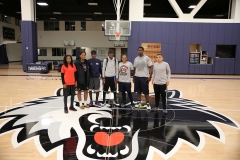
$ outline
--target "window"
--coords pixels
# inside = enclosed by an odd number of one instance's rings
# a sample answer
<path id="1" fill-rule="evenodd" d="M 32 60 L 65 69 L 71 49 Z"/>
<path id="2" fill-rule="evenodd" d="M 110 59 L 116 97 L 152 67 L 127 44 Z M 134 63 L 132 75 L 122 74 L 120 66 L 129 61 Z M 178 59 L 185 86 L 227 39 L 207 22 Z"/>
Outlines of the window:
<path id="1" fill-rule="evenodd" d="M 75 31 L 75 21 L 65 21 L 65 31 Z"/>
<path id="2" fill-rule="evenodd" d="M 86 31 L 86 23 L 87 22 L 83 21 L 81 23 L 81 31 Z"/>
<path id="3" fill-rule="evenodd" d="M 20 26 L 20 20 L 19 19 L 15 19 L 15 25 Z"/>
<path id="4" fill-rule="evenodd" d="M 72 56 L 76 56 L 76 49 L 72 49 Z"/>
<path id="5" fill-rule="evenodd" d="M 38 49 L 38 56 L 47 56 L 47 49 L 45 48 L 42 48 Z"/>
<path id="6" fill-rule="evenodd" d="M 44 31 L 59 31 L 59 21 L 44 21 Z"/>
<path id="7" fill-rule="evenodd" d="M 216 45 L 216 57 L 223 58 L 235 58 L 236 50 L 236 45 Z"/>
<path id="8" fill-rule="evenodd" d="M 52 48 L 52 56 L 65 56 L 66 54 L 66 48 Z"/>

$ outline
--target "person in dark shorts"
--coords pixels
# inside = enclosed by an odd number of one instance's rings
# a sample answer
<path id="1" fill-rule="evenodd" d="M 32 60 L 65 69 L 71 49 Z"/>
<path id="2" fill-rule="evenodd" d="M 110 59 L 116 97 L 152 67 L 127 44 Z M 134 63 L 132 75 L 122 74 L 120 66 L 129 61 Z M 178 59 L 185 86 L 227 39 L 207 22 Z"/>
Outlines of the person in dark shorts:
<path id="1" fill-rule="evenodd" d="M 76 68 L 74 64 L 73 65 L 72 57 L 70 55 L 66 55 L 63 60 L 63 64 L 64 63 L 61 68 L 61 77 L 63 86 L 64 100 L 64 112 L 67 113 L 68 113 L 67 102 L 67 98 L 70 94 L 71 96 L 70 108 L 69 109 L 73 111 L 77 111 L 73 106 L 74 99 L 75 93 L 75 89 L 76 83 L 75 76 Z"/>
<path id="2" fill-rule="evenodd" d="M 153 68 L 153 73 L 152 82 L 155 94 L 155 110 L 157 111 L 159 108 L 160 94 L 161 94 L 163 109 L 163 113 L 166 114 L 167 114 L 166 105 L 166 93 L 167 87 L 169 84 L 171 73 L 171 71 L 168 63 L 163 61 L 163 56 L 162 54 L 158 54 L 157 57 L 157 62 L 154 63 Z"/>
<path id="3" fill-rule="evenodd" d="M 111 90 L 114 94 L 114 104 L 116 105 L 120 105 L 117 103 L 116 94 L 116 84 L 118 81 L 118 61 L 115 57 L 114 59 L 114 54 L 113 50 L 109 50 L 108 55 L 109 57 L 105 59 L 104 59 L 103 63 L 102 74 L 104 87 L 103 88 L 103 105 L 101 106 L 105 106 L 106 104 L 106 99 L 105 101 L 106 93 L 107 91 L 108 93 L 109 86 Z"/>
<path id="4" fill-rule="evenodd" d="M 132 108 L 136 107 L 135 106 L 133 102 L 133 100 L 131 90 L 131 73 L 133 70 L 133 66 L 131 62 L 127 61 L 127 57 L 126 55 L 122 55 L 122 62 L 119 63 L 119 80 L 118 78 L 119 92 L 123 93 L 122 94 L 123 104 L 121 104 L 121 106 L 125 106 L 126 102 L 126 93 L 124 92 L 127 92 L 129 98 L 131 103 Z"/>
<path id="5" fill-rule="evenodd" d="M 152 62 L 150 58 L 148 56 L 144 55 L 144 49 L 143 47 L 139 47 L 138 50 L 138 54 L 139 56 L 135 58 L 134 63 L 134 76 L 133 80 L 134 84 L 134 92 L 137 92 L 138 96 L 138 107 L 142 107 L 141 98 L 141 94 L 142 92 L 145 96 L 146 104 L 147 109 L 151 109 L 151 107 L 149 103 L 149 82 L 151 81 L 152 73 Z"/>
<path id="6" fill-rule="evenodd" d="M 90 103 L 89 104 L 90 107 L 93 106 L 92 94 L 93 90 L 96 94 L 96 98 L 95 105 L 97 106 L 101 106 L 101 105 L 98 100 L 100 88 L 100 80 L 102 73 L 101 61 L 100 60 L 96 58 L 96 51 L 94 50 L 90 52 L 92 53 L 91 54 L 92 58 L 88 60 L 89 64 L 90 79 L 89 88 Z"/>
<path id="7" fill-rule="evenodd" d="M 77 69 L 76 75 L 77 85 L 78 95 L 79 105 L 81 109 L 88 108 L 89 108 L 89 105 L 87 104 L 88 92 L 88 86 L 90 81 L 89 64 L 87 60 L 84 58 L 86 58 L 86 54 L 85 52 L 81 52 L 80 55 L 80 60 L 75 62 L 76 69 Z M 81 92 L 84 91 L 84 102 L 82 102 Z"/>

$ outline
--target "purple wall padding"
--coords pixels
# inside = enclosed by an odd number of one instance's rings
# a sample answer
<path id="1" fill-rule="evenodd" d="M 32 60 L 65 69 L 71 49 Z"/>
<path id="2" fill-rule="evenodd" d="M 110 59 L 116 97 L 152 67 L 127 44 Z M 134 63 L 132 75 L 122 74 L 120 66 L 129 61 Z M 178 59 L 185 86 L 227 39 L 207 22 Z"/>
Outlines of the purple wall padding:
<path id="1" fill-rule="evenodd" d="M 138 53 L 137 52 L 137 48 L 142 45 L 140 44 L 145 42 L 150 43 L 161 43 L 162 47 L 162 53 L 164 56 L 164 60 L 169 63 L 172 71 L 172 73 L 187 74 L 240 74 L 240 23 L 194 23 L 172 22 L 132 22 L 132 31 L 128 41 L 128 51 L 129 61 L 133 62 Z M 190 45 L 195 43 L 202 44 L 202 50 L 208 51 L 209 56 L 214 58 L 214 64 L 212 65 L 201 66 L 195 65 L 189 65 L 189 49 Z M 232 58 L 226 59 L 215 58 L 216 52 L 216 44 L 227 45 L 237 45 L 236 54 L 236 59 L 230 59 Z"/>
<path id="2" fill-rule="evenodd" d="M 38 57 L 37 48 L 38 48 L 37 41 L 37 26 L 36 22 L 30 21 L 21 21 L 21 29 L 22 47 L 22 55 L 23 71 L 27 71 L 27 68 L 26 63 L 34 63 L 38 61 Z"/>

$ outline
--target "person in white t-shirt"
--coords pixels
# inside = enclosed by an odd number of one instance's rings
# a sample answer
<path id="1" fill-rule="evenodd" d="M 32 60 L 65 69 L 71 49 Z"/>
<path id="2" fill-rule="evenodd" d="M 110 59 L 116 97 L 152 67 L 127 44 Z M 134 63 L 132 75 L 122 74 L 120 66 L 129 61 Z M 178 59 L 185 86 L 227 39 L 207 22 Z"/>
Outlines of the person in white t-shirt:
<path id="1" fill-rule="evenodd" d="M 131 62 L 127 61 L 127 57 L 126 55 L 122 55 L 122 61 L 123 62 L 119 63 L 119 77 L 118 81 L 119 87 L 119 92 L 123 93 L 122 94 L 123 104 L 121 104 L 121 106 L 125 106 L 126 104 L 126 93 L 124 92 L 127 92 L 129 99 L 131 103 L 131 106 L 132 108 L 136 106 L 134 105 L 131 90 L 131 74 L 133 71 L 133 66 Z"/>

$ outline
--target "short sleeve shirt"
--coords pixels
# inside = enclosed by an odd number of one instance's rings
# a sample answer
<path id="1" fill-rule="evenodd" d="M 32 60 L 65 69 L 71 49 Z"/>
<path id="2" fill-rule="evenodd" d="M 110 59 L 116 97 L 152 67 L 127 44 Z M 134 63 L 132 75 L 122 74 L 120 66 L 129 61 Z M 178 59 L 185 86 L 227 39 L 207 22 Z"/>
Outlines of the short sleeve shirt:
<path id="1" fill-rule="evenodd" d="M 67 68 L 64 64 L 63 66 L 62 64 L 61 73 L 64 73 L 64 81 L 66 85 L 74 85 L 75 83 L 75 77 L 74 75 L 76 71 L 76 68 L 74 64 L 73 67 L 70 65 L 69 64 Z"/>
<path id="2" fill-rule="evenodd" d="M 119 82 L 122 82 L 131 83 L 131 70 L 133 70 L 133 66 L 131 62 L 121 63 L 123 62 L 119 63 Z"/>
<path id="3" fill-rule="evenodd" d="M 134 68 L 136 68 L 135 72 L 135 76 L 138 77 L 149 77 L 149 67 L 152 66 L 152 62 L 150 58 L 149 57 L 144 55 L 145 56 L 139 57 L 141 56 L 136 57 L 134 61 Z"/>

